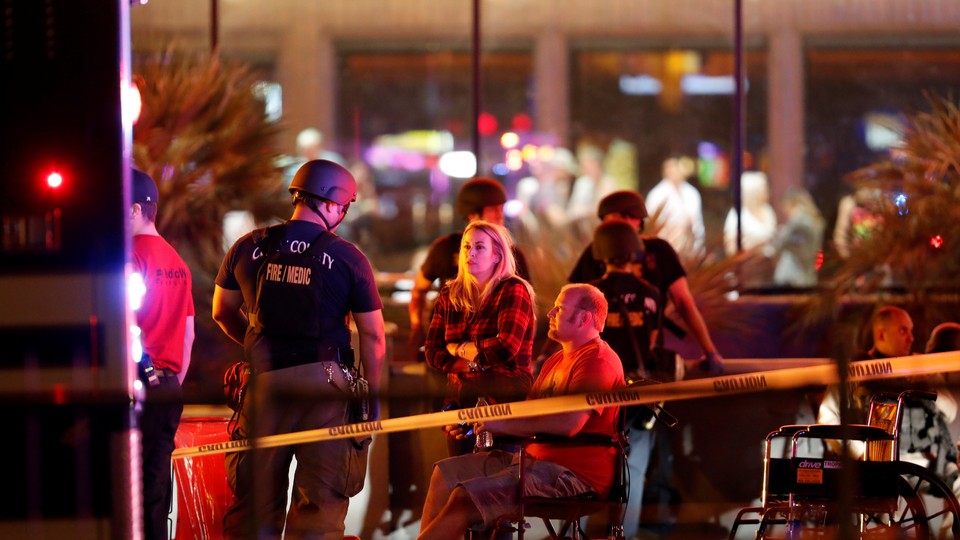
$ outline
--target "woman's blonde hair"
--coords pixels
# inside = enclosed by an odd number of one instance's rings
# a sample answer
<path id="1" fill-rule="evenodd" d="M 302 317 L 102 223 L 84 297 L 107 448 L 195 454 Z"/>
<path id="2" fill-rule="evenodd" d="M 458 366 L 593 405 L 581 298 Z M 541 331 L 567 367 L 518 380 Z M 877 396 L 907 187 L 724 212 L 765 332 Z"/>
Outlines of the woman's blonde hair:
<path id="1" fill-rule="evenodd" d="M 456 278 L 448 282 L 449 286 L 449 296 L 454 309 L 470 312 L 477 310 L 485 296 L 495 289 L 499 282 L 511 276 L 517 276 L 516 269 L 517 265 L 514 254 L 512 237 L 505 227 L 483 220 L 474 220 L 468 224 L 463 233 L 463 237 L 474 231 L 480 231 L 487 235 L 491 240 L 494 253 L 498 259 L 494 266 L 486 291 L 482 291 L 476 278 L 469 273 L 465 259 L 465 254 L 462 248 L 462 239 L 458 259 L 458 273 Z M 529 283 L 524 282 L 531 294 L 533 298 L 533 290 Z"/>

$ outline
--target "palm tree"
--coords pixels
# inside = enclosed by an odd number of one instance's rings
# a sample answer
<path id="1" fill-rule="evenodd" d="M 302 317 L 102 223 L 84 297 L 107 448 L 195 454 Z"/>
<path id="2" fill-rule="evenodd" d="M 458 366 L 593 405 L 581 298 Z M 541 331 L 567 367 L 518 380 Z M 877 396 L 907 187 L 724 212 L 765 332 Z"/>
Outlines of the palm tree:
<path id="1" fill-rule="evenodd" d="M 852 246 L 850 255 L 840 262 L 822 295 L 811 299 L 805 310 L 807 323 L 835 316 L 842 302 L 865 295 L 870 304 L 895 303 L 909 306 L 917 323 L 917 336 L 939 321 L 956 317 L 955 309 L 957 293 L 960 288 L 960 147 L 960 109 L 953 99 L 927 94 L 930 111 L 919 111 L 904 116 L 904 127 L 899 128 L 902 143 L 891 151 L 889 158 L 849 174 L 846 181 L 877 195 L 877 203 L 872 209 L 875 226 Z"/>
<path id="2" fill-rule="evenodd" d="M 230 210 L 249 210 L 259 223 L 280 216 L 289 209 L 289 200 L 282 182 L 274 140 L 281 127 L 267 119 L 263 103 L 253 94 L 257 79 L 252 70 L 243 64 L 223 61 L 216 55 L 189 53 L 172 46 L 163 53 L 138 57 L 134 67 L 134 78 L 141 95 L 142 111 L 134 130 L 133 162 L 157 181 L 161 202 L 157 223 L 159 231 L 178 251 L 190 267 L 194 278 L 194 291 L 198 328 L 194 354 L 209 361 L 195 363 L 192 369 L 200 372 L 191 380 L 203 380 L 205 370 L 217 381 L 230 360 L 223 357 L 237 352 L 209 317 L 214 279 L 224 255 L 223 238 L 223 218 Z"/>

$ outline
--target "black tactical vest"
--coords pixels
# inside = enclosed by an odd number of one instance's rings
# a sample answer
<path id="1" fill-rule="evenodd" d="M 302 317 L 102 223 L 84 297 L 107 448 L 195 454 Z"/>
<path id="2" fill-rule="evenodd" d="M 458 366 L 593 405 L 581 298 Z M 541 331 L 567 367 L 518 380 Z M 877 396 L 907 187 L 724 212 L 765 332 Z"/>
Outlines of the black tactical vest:
<path id="1" fill-rule="evenodd" d="M 336 358 L 338 347 L 349 346 L 349 335 L 344 318 L 320 316 L 324 288 L 321 281 L 333 262 L 322 252 L 339 237 L 325 230 L 310 243 L 299 241 L 284 242 L 283 225 L 277 225 L 255 232 L 253 238 L 255 244 L 264 255 L 257 277 L 257 285 L 254 305 L 248 310 L 249 324 L 252 330 L 268 341 L 274 368 Z M 344 334 L 348 337 L 346 343 L 340 343 Z"/>

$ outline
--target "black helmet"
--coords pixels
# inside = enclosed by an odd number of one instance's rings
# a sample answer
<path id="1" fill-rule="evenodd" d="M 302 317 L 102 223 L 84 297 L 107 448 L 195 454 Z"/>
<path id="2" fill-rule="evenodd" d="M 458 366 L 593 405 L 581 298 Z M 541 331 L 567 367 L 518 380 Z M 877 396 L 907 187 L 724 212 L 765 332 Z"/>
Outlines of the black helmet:
<path id="1" fill-rule="evenodd" d="M 456 197 L 455 212 L 465 218 L 472 214 L 480 214 L 484 207 L 506 204 L 506 192 L 500 183 L 492 179 L 484 177 L 479 177 L 470 180 L 461 187 Z"/>
<path id="2" fill-rule="evenodd" d="M 344 167 L 332 161 L 321 159 L 308 161 L 300 167 L 291 182 L 289 189 L 291 193 L 302 192 L 312 196 L 329 200 L 340 205 L 345 205 L 356 200 L 357 192 L 357 183 L 352 174 Z"/>
<path id="3" fill-rule="evenodd" d="M 624 190 L 612 193 L 606 196 L 599 202 L 598 209 L 598 216 L 601 220 L 607 215 L 613 213 L 618 213 L 636 219 L 644 219 L 648 217 L 647 211 L 643 197 L 635 191 Z"/>
<path id="4" fill-rule="evenodd" d="M 616 219 L 603 222 L 595 230 L 592 246 L 592 253 L 594 258 L 600 261 L 615 261 L 621 263 L 634 260 L 637 253 L 645 251 L 642 240 L 633 226 L 625 220 Z"/>

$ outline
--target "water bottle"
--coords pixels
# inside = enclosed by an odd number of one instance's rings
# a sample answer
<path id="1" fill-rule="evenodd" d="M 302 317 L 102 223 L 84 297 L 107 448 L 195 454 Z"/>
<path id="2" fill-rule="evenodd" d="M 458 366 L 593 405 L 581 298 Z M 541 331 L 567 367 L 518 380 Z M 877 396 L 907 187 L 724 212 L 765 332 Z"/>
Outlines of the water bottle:
<path id="1" fill-rule="evenodd" d="M 479 452 L 489 450 L 493 445 L 493 437 L 491 432 L 487 430 L 478 430 L 476 433 L 476 440 L 474 450 L 474 452 Z M 480 407 L 489 405 L 489 403 L 485 397 L 481 396 L 476 403 L 476 407 Z"/>

